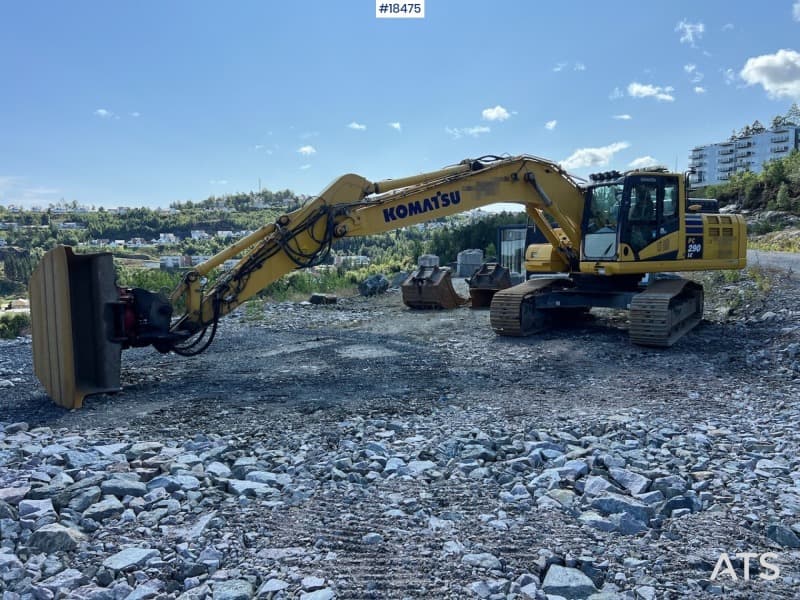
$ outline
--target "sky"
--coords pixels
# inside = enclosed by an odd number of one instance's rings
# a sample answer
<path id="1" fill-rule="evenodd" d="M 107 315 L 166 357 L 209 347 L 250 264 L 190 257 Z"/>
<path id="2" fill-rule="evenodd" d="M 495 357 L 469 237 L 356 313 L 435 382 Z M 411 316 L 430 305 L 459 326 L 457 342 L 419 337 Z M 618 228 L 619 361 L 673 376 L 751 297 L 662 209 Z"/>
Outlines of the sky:
<path id="1" fill-rule="evenodd" d="M 0 205 L 45 206 L 63 201 L 92 206 L 167 206 L 171 203 L 268 188 L 315 196 L 337 177 L 352 171 L 373 180 L 404 177 L 484 155 L 530 154 L 556 161 L 576 175 L 655 163 L 684 170 L 692 146 L 720 141 L 757 118 L 766 125 L 800 99 L 800 0 L 776 0 L 761 3 L 712 0 L 624 1 L 426 0 L 424 19 L 376 19 L 374 0 L 210 1 L 80 1 L 0 0 Z"/>

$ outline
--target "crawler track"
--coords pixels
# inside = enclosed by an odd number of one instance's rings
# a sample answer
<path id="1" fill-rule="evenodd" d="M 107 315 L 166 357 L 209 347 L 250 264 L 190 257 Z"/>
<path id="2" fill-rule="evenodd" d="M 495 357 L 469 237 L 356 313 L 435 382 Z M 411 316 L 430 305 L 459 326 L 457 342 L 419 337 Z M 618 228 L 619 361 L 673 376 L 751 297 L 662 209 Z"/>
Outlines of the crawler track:
<path id="1" fill-rule="evenodd" d="M 519 337 L 529 336 L 542 330 L 546 327 L 548 318 L 545 311 L 536 308 L 535 301 L 535 296 L 551 289 L 555 283 L 564 280 L 547 278 L 530 280 L 524 283 L 497 292 L 492 299 L 490 311 L 490 322 L 494 331 L 501 335 Z"/>
<path id="2" fill-rule="evenodd" d="M 702 320 L 704 301 L 702 285 L 683 279 L 668 279 L 654 282 L 643 292 L 632 299 L 630 313 L 630 340 L 636 344 L 657 347 L 670 347 Z"/>

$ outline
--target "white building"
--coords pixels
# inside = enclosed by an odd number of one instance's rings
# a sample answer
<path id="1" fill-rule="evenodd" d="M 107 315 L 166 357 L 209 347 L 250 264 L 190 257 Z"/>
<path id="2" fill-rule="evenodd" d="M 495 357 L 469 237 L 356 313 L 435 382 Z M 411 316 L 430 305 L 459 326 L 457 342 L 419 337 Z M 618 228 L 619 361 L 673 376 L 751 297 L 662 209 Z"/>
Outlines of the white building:
<path id="1" fill-rule="evenodd" d="M 691 152 L 689 166 L 696 171 L 692 181 L 695 186 L 701 187 L 728 182 L 732 174 L 748 170 L 754 173 L 760 173 L 765 162 L 787 156 L 795 149 L 800 149 L 800 126 L 791 125 L 774 128 L 763 132 L 740 137 L 723 142 L 693 147 Z"/>

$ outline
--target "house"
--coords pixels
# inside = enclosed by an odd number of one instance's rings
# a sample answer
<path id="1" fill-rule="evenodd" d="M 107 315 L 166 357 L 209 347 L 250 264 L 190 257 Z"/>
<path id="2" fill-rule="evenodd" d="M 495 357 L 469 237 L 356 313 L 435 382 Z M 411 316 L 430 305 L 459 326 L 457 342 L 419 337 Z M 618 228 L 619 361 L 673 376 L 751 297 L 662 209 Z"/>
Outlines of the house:
<path id="1" fill-rule="evenodd" d="M 210 236 L 204 231 L 200 230 L 191 230 L 190 235 L 192 240 L 204 240 L 209 239 Z"/>
<path id="2" fill-rule="evenodd" d="M 159 237 L 158 242 L 160 244 L 175 244 L 179 242 L 179 238 L 175 234 L 171 233 L 159 233 Z"/>
<path id="3" fill-rule="evenodd" d="M 177 268 L 181 267 L 182 257 L 177 255 L 173 256 L 160 256 L 160 269 L 170 269 Z"/>

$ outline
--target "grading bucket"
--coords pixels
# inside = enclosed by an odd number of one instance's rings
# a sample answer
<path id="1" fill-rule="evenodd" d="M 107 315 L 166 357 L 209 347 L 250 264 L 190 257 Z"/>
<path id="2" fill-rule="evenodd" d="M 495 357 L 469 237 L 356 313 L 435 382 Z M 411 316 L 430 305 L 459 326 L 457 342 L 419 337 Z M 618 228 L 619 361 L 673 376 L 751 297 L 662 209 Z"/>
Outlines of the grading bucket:
<path id="1" fill-rule="evenodd" d="M 111 253 L 76 254 L 68 246 L 57 246 L 43 257 L 33 274 L 29 285 L 34 372 L 51 398 L 59 405 L 68 409 L 80 408 L 86 395 L 120 390 L 121 344 L 109 341 L 108 326 L 105 317 L 106 305 L 120 300 Z"/>

